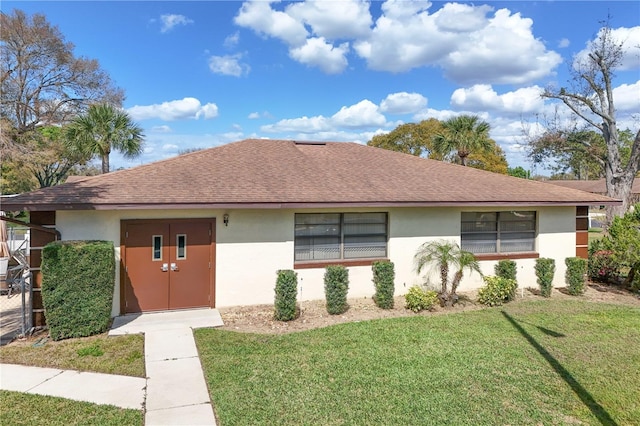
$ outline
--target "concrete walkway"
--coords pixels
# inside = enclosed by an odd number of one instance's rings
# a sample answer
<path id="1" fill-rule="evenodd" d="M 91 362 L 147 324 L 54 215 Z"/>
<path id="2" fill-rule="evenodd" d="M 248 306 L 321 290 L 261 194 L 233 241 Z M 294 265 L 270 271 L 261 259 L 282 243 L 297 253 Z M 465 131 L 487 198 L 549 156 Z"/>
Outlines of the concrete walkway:
<path id="1" fill-rule="evenodd" d="M 145 425 L 216 425 L 215 416 L 193 336 L 193 329 L 223 325 L 219 312 L 214 309 L 201 309 L 123 316 L 115 318 L 109 335 L 145 333 L 145 355 L 146 379 L 131 377 L 4 364 L 0 365 L 0 389 L 56 396 L 101 404 L 109 404 L 124 408 L 145 409 Z"/>

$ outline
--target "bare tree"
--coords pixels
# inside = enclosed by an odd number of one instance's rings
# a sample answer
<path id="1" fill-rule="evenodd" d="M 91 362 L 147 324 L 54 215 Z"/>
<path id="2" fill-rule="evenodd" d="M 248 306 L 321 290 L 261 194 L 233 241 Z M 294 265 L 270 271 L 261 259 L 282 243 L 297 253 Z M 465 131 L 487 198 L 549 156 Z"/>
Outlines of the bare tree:
<path id="1" fill-rule="evenodd" d="M 640 130 L 638 130 L 633 141 L 628 162 L 621 159 L 619 135 L 617 126 L 612 83 L 615 71 L 621 66 L 624 55 L 624 43 L 614 39 L 608 20 L 592 45 L 587 55 L 574 58 L 570 88 L 546 88 L 541 97 L 559 100 L 577 116 L 602 134 L 606 147 L 604 155 L 600 158 L 604 171 L 608 196 L 623 200 L 622 205 L 608 208 L 607 213 L 609 221 L 615 216 L 622 216 L 629 208 L 631 201 L 631 191 L 635 175 L 640 167 Z M 577 142 L 588 148 L 589 138 Z"/>
<path id="2" fill-rule="evenodd" d="M 0 18 L 0 52 L 2 59 L 0 67 L 1 115 L 11 121 L 19 134 L 25 133 L 40 125 L 65 123 L 82 111 L 91 103 L 99 101 L 121 105 L 124 96 L 122 90 L 116 87 L 107 74 L 101 69 L 97 60 L 73 56 L 73 43 L 67 42 L 57 27 L 49 24 L 44 15 L 36 14 L 29 16 L 19 10 L 14 10 L 12 14 L 1 13 Z"/>

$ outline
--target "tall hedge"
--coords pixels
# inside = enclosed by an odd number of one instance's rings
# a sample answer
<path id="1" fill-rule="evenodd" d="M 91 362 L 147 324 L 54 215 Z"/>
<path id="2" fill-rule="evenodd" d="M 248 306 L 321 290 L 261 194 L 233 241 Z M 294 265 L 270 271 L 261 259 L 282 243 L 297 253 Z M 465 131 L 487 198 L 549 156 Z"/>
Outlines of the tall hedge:
<path id="1" fill-rule="evenodd" d="M 498 261 L 494 268 L 495 275 L 498 277 L 512 280 L 517 281 L 517 266 L 515 261 L 508 259 L 505 259 Z"/>
<path id="2" fill-rule="evenodd" d="M 348 288 L 349 284 L 348 271 L 343 265 L 331 265 L 326 267 L 324 279 L 327 312 L 333 315 L 345 313 L 348 308 L 347 299 Z"/>
<path id="3" fill-rule="evenodd" d="M 539 258 L 535 260 L 535 267 L 534 267 L 537 278 L 537 281 L 540 288 L 541 295 L 544 297 L 550 297 L 552 291 L 553 279 L 555 272 L 555 260 L 551 258 Z"/>
<path id="4" fill-rule="evenodd" d="M 277 278 L 275 290 L 275 308 L 274 319 L 281 321 L 289 321 L 296 318 L 297 310 L 297 273 L 292 270 L 279 270 L 277 273 Z"/>
<path id="5" fill-rule="evenodd" d="M 567 267 L 565 275 L 565 281 L 567 285 L 568 292 L 572 295 L 579 295 L 584 294 L 587 275 L 588 267 L 587 259 L 576 257 L 570 257 L 565 259 L 565 264 Z"/>
<path id="6" fill-rule="evenodd" d="M 110 324 L 115 276 L 115 260 L 113 243 L 109 241 L 57 241 L 44 246 L 42 254 L 42 298 L 48 327 L 52 340 L 89 336 L 107 331 Z"/>
<path id="7" fill-rule="evenodd" d="M 394 264 L 388 261 L 377 261 L 372 264 L 373 278 L 375 289 L 375 293 L 373 299 L 377 306 L 383 309 L 392 309 L 394 306 L 394 292 L 395 294 L 394 281 L 395 277 Z"/>

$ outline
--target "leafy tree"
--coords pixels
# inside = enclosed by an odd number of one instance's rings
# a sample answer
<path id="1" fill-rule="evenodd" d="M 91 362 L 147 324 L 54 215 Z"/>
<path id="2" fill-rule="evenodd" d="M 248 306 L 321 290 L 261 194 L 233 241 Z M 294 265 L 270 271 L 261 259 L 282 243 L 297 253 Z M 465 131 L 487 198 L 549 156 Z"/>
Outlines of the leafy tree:
<path id="1" fill-rule="evenodd" d="M 508 168 L 507 173 L 510 176 L 517 177 L 525 179 L 531 179 L 531 171 L 527 170 L 520 166 L 518 166 L 514 168 Z"/>
<path id="2" fill-rule="evenodd" d="M 371 140 L 367 142 L 367 145 L 405 153 L 417 156 L 429 156 L 432 158 L 438 157 L 433 153 L 432 142 L 433 136 L 443 132 L 442 123 L 436 119 L 432 118 L 418 123 L 409 123 L 403 124 L 388 133 L 374 136 Z"/>
<path id="3" fill-rule="evenodd" d="M 469 155 L 467 165 L 471 167 L 496 173 L 503 174 L 507 174 L 508 168 L 508 164 L 504 152 L 500 146 L 494 141 L 490 139 L 490 143 L 492 146 L 488 151 L 484 151 L 473 153 Z"/>
<path id="4" fill-rule="evenodd" d="M 441 285 L 439 297 L 443 306 L 452 306 L 458 298 L 456 292 L 466 270 L 470 272 L 475 271 L 482 275 L 479 263 L 473 254 L 467 251 L 462 250 L 457 243 L 443 240 L 426 242 L 421 245 L 414 257 L 417 272 L 419 273 L 428 265 L 435 267 L 439 270 Z M 456 270 L 450 284 L 449 278 L 450 269 Z"/>
<path id="5" fill-rule="evenodd" d="M 608 196 L 623 200 L 622 206 L 608 206 L 607 215 L 610 222 L 614 215 L 621 216 L 628 210 L 631 202 L 631 190 L 634 178 L 640 167 L 640 129 L 636 133 L 630 149 L 628 162 L 623 161 L 620 150 L 620 135 L 617 128 L 613 81 L 616 71 L 622 64 L 624 52 L 624 43 L 615 41 L 608 21 L 600 31 L 596 40 L 592 43 L 588 54 L 583 57 L 575 57 L 572 69 L 571 87 L 547 88 L 543 92 L 541 97 L 558 100 L 576 116 L 601 134 L 604 141 L 604 154 L 596 157 L 603 168 Z M 543 138 L 551 138 L 558 144 L 557 151 L 576 151 L 575 145 L 581 146 L 580 149 L 589 150 L 590 140 L 571 140 L 556 129 L 552 128 L 547 130 Z"/>
<path id="6" fill-rule="evenodd" d="M 544 164 L 551 169 L 553 175 L 570 176 L 574 179 L 585 180 L 603 178 L 605 173 L 603 159 L 606 154 L 606 144 L 601 134 L 591 130 L 575 130 L 569 131 L 557 129 L 552 132 L 548 131 L 538 138 L 532 141 L 530 145 L 529 157 L 537 164 Z M 630 141 L 630 131 L 620 132 L 621 152 L 624 162 L 623 144 Z M 630 150 L 626 149 L 626 160 L 627 162 Z"/>
<path id="7" fill-rule="evenodd" d="M 109 156 L 112 150 L 120 151 L 126 158 L 134 158 L 141 155 L 144 135 L 142 129 L 135 124 L 127 113 L 109 104 L 96 104 L 90 106 L 87 113 L 74 119 L 66 131 L 69 146 L 75 151 L 84 154 L 99 156 L 102 162 L 102 173 L 109 173 Z"/>
<path id="8" fill-rule="evenodd" d="M 19 193 L 56 185 L 65 181 L 70 174 L 78 174 L 82 170 L 78 168 L 84 165 L 90 159 L 88 155 L 70 150 L 63 139 L 63 129 L 56 126 L 44 126 L 30 132 L 26 141 L 21 144 L 22 149 L 10 150 L 2 162 L 3 182 L 3 193 Z"/>
<path id="9" fill-rule="evenodd" d="M 443 123 L 444 128 L 444 132 L 435 135 L 433 139 L 433 148 L 436 153 L 446 156 L 455 151 L 463 166 L 467 166 L 469 154 L 489 151 L 493 148 L 489 136 L 490 124 L 480 120 L 478 116 L 462 115 L 449 119 Z"/>
<path id="10" fill-rule="evenodd" d="M 27 16 L 23 11 L 14 10 L 12 14 L 0 13 L 0 39 L 2 43 L 0 49 L 2 60 L 0 64 L 0 99 L 2 107 L 2 116 L 9 119 L 19 134 L 23 134 L 43 124 L 60 124 L 69 120 L 87 107 L 90 102 L 105 101 L 120 105 L 124 96 L 122 90 L 115 87 L 108 75 L 101 69 L 97 60 L 74 56 L 72 43 L 67 42 L 57 27 L 49 24 L 44 15 L 38 14 Z"/>

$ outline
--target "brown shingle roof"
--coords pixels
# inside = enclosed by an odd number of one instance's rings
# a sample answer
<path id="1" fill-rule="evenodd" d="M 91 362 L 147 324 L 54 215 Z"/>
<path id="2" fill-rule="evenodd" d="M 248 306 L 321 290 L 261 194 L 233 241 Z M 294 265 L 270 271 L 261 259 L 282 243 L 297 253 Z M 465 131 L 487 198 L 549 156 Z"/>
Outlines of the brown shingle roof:
<path id="1" fill-rule="evenodd" d="M 175 157 L 170 159 L 43 189 L 15 197 L 2 206 L 3 210 L 17 210 L 23 208 L 34 210 L 222 207 L 231 208 L 272 207 L 389 206 L 532 205 L 576 205 L 617 203 L 612 199 L 594 194 L 488 172 L 353 143 L 341 142 L 313 143 L 297 143 L 293 141 L 250 139 Z"/>

